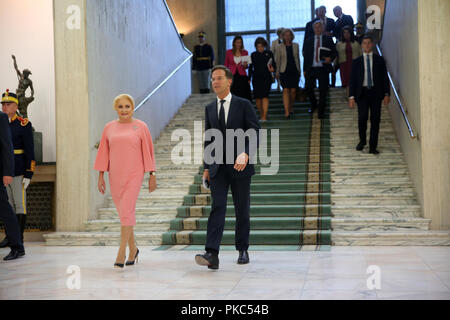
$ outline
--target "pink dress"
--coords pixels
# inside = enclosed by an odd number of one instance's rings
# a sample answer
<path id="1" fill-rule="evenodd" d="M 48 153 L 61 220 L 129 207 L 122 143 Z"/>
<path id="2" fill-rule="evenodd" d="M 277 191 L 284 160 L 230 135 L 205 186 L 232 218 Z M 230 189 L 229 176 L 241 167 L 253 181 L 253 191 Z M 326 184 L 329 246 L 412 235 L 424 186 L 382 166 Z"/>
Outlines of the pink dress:
<path id="1" fill-rule="evenodd" d="M 109 122 L 104 128 L 95 163 L 94 170 L 102 172 L 109 172 L 109 176 L 112 198 L 117 208 L 122 226 L 136 226 L 135 212 L 136 202 L 142 185 L 145 172 L 156 171 L 153 143 L 151 135 L 147 126 L 143 121 L 135 119 L 130 123 L 120 123 L 116 121 Z"/>

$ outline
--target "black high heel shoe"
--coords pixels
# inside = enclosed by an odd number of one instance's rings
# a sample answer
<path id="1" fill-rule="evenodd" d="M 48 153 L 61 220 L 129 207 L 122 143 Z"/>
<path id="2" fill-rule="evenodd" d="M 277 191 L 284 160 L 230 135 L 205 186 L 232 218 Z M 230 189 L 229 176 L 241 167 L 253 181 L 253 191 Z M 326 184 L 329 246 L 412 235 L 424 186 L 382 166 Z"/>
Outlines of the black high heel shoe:
<path id="1" fill-rule="evenodd" d="M 130 266 L 135 264 L 135 261 L 137 265 L 138 261 L 139 250 L 137 247 L 137 251 L 135 257 L 133 261 L 128 261 L 126 262 L 126 266 Z"/>
<path id="2" fill-rule="evenodd" d="M 122 263 L 115 263 L 114 266 L 114 268 L 118 268 L 123 269 L 124 268 L 124 264 Z"/>

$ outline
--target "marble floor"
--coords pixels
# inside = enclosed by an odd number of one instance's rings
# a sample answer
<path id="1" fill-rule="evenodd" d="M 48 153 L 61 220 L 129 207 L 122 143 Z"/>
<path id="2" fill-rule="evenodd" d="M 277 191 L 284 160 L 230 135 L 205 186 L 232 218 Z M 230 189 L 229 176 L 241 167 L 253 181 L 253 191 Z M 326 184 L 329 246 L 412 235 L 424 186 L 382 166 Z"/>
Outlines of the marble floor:
<path id="1" fill-rule="evenodd" d="M 296 251 L 292 252 L 262 251 L 250 252 L 251 264 L 242 266 L 236 264 L 236 252 L 223 251 L 220 256 L 220 271 L 211 271 L 194 264 L 194 251 L 155 251 L 155 247 L 141 247 L 140 261 L 138 265 L 120 270 L 112 268 L 117 248 L 113 247 L 48 247 L 40 243 L 27 243 L 27 257 L 11 262 L 0 261 L 0 299 L 108 299 L 207 300 L 211 299 L 252 300 L 266 299 L 283 300 L 337 299 L 341 300 L 410 299 L 450 299 L 450 247 L 332 247 L 330 251 Z M 8 249 L 0 249 L 0 258 L 8 253 Z"/>

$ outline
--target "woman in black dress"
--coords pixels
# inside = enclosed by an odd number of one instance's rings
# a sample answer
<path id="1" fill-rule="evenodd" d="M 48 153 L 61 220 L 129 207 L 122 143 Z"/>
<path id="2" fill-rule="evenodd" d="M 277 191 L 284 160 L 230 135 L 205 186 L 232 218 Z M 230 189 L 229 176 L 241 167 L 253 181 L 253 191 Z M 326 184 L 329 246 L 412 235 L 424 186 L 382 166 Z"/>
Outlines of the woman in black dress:
<path id="1" fill-rule="evenodd" d="M 261 122 L 267 121 L 267 116 L 269 105 L 269 92 L 270 92 L 273 80 L 272 74 L 275 70 L 276 65 L 274 59 L 273 53 L 269 50 L 266 49 L 268 45 L 267 41 L 264 38 L 260 37 L 255 40 L 255 47 L 257 51 L 252 53 L 251 57 L 252 63 L 249 67 L 249 76 L 252 80 L 253 88 L 253 93 L 261 118 Z"/>
<path id="2" fill-rule="evenodd" d="M 284 29 L 282 34 L 283 42 L 277 49 L 275 58 L 277 66 L 277 77 L 280 81 L 283 88 L 283 100 L 285 111 L 285 118 L 289 119 L 291 114 L 293 114 L 293 107 L 295 100 L 296 94 L 299 84 L 301 73 L 299 50 L 299 44 L 294 42 L 295 35 L 291 29 Z"/>

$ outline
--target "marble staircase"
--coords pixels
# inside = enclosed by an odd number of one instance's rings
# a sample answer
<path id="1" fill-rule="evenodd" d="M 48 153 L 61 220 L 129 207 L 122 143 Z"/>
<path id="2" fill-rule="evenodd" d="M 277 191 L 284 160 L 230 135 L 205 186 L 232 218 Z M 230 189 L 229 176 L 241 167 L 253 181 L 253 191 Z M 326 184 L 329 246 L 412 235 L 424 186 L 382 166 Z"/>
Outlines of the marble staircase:
<path id="1" fill-rule="evenodd" d="M 309 237 L 318 232 L 308 229 L 317 228 L 317 221 L 321 221 L 324 231 L 331 233 L 331 244 L 344 246 L 385 245 L 450 245 L 450 231 L 430 231 L 430 220 L 423 218 L 404 156 L 395 135 L 388 109 L 383 108 L 379 146 L 380 156 L 369 155 L 367 148 L 362 152 L 356 152 L 355 147 L 358 142 L 357 111 L 348 108 L 344 89 L 330 89 L 330 118 L 321 122 L 303 115 L 308 105 L 302 104 L 296 107 L 297 116 L 287 124 L 279 110 L 281 103 L 279 97 L 273 97 L 269 116 L 272 120 L 264 126 L 284 128 L 280 137 L 280 172 L 275 176 L 255 176 L 252 181 L 252 213 L 256 239 L 263 245 L 269 239 L 292 247 L 303 234 Z M 178 142 L 171 142 L 172 131 L 179 128 L 193 132 L 194 121 L 202 121 L 204 116 L 204 106 L 214 99 L 214 95 L 192 95 L 179 111 L 155 143 L 156 160 L 158 169 L 158 190 L 150 195 L 147 190 L 147 179 L 143 184 L 136 210 L 136 237 L 139 245 L 161 245 L 165 235 L 167 245 L 191 244 L 193 248 L 204 240 L 205 225 L 210 208 L 208 193 L 201 188 L 201 167 L 198 161 L 190 164 L 174 165 L 171 160 L 171 151 Z M 120 222 L 112 200 L 108 197 L 104 207 L 99 209 L 97 219 L 86 222 L 84 232 L 70 233 L 60 232 L 44 235 L 47 245 L 64 246 L 119 245 Z M 327 203 L 307 203 L 314 199 L 299 200 L 294 194 L 311 195 L 318 187 L 326 198 Z M 227 213 L 225 240 L 232 242 L 234 215 L 231 204 Z M 314 134 L 314 126 L 322 126 L 321 135 Z M 320 161 L 318 168 L 307 164 L 311 162 Z M 306 126 L 311 126 L 311 130 L 302 130 Z M 313 157 L 320 154 L 319 160 Z"/>
<path id="2" fill-rule="evenodd" d="M 349 108 L 345 95 L 345 91 L 341 89 L 334 89 L 331 101 L 331 155 L 332 211 L 334 215 L 332 222 L 332 240 L 335 245 L 450 245 L 450 231 L 429 231 L 430 220 L 421 217 L 421 208 L 417 200 L 415 190 L 411 180 L 405 158 L 395 135 L 388 107 L 383 107 L 381 121 L 379 148 L 380 154 L 376 156 L 368 153 L 368 146 L 361 152 L 354 150 L 359 141 L 357 120 L 358 112 Z M 368 128 L 368 134 L 370 129 L 370 122 Z"/>
<path id="3" fill-rule="evenodd" d="M 187 129 L 193 133 L 194 121 L 203 121 L 205 105 L 214 99 L 215 95 L 203 95 L 193 94 L 184 104 L 155 142 L 156 161 L 158 172 L 157 181 L 159 189 L 150 195 L 148 191 L 148 176 L 145 178 L 137 205 L 136 212 L 137 225 L 135 230 L 137 242 L 141 245 L 161 245 L 162 234 L 169 230 L 170 222 L 177 214 L 177 209 L 182 203 L 184 195 L 188 193 L 189 186 L 193 183 L 195 174 L 198 172 L 199 164 L 192 161 L 192 164 L 173 165 L 170 160 L 172 149 L 179 142 L 171 142 L 172 131 L 178 128 Z M 111 198 L 107 197 L 105 207 L 99 209 L 97 219 L 87 221 L 84 232 L 59 232 L 48 234 L 44 236 L 47 245 L 64 246 L 90 246 L 119 245 L 120 223 L 117 212 Z"/>

